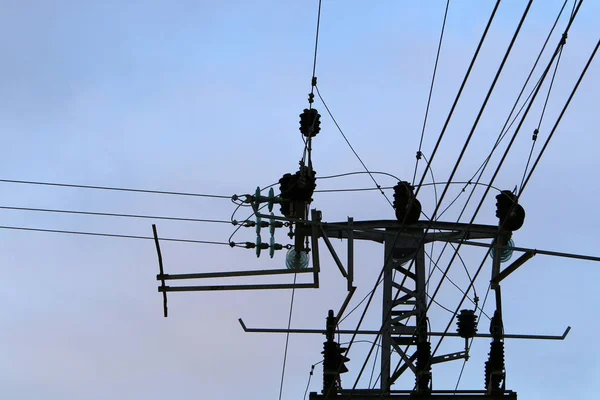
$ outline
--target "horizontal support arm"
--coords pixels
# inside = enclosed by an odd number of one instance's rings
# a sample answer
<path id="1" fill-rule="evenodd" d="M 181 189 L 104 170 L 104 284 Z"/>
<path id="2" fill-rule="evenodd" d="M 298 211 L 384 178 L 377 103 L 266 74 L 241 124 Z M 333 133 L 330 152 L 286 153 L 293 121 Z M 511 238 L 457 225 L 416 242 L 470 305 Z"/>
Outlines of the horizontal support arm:
<path id="1" fill-rule="evenodd" d="M 157 275 L 157 280 L 176 280 L 193 279 L 214 278 L 229 277 L 252 276 L 277 275 L 282 274 L 312 273 L 314 268 L 307 268 L 305 269 L 297 270 L 285 269 L 263 270 L 233 271 L 222 272 L 200 273 L 178 274 L 162 274 Z"/>
<path id="2" fill-rule="evenodd" d="M 520 247 L 500 246 L 498 250 L 511 250 L 516 251 L 533 253 L 535 255 L 544 255 L 568 258 L 585 260 L 598 262 L 600 261 L 600 257 L 596 256 L 592 256 L 579 254 L 559 252 L 545 250 L 526 248 Z M 490 248 L 491 246 L 490 244 L 468 241 L 453 240 L 449 240 L 449 242 L 456 243 L 462 243 L 463 245 L 467 245 L 479 247 Z"/>
<path id="3" fill-rule="evenodd" d="M 240 317 L 238 320 L 244 331 L 250 333 L 282 333 L 305 334 L 324 334 L 327 332 L 323 329 L 289 329 L 267 328 L 248 328 Z M 514 334 L 505 334 L 503 338 L 512 339 L 532 339 L 555 340 L 564 340 L 572 328 L 568 326 L 562 335 L 536 335 Z M 336 333 L 343 334 L 377 335 L 380 334 L 380 331 L 374 330 L 364 330 L 360 331 L 352 330 L 337 330 Z M 439 336 L 460 337 L 459 333 L 452 333 L 432 332 L 428 335 L 435 336 Z M 476 334 L 475 337 L 486 338 L 491 338 L 492 334 Z"/>
<path id="4" fill-rule="evenodd" d="M 208 291 L 240 290 L 250 290 L 273 289 L 294 289 L 315 288 L 317 287 L 315 283 L 297 283 L 295 284 L 261 284 L 239 285 L 220 285 L 198 286 L 184 286 L 178 287 L 164 286 L 166 287 L 158 286 L 158 292 L 185 292 Z"/>

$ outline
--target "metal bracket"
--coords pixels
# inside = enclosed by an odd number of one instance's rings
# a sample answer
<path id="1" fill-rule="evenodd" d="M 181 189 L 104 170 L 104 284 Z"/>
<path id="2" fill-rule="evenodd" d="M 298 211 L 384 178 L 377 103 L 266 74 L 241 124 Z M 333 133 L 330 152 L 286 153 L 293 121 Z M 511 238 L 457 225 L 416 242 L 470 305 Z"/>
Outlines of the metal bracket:
<path id="1" fill-rule="evenodd" d="M 467 356 L 465 351 L 461 351 L 463 352 L 457 352 L 444 355 L 431 357 L 430 361 L 432 365 L 433 364 L 461 359 L 465 359 Z"/>
<path id="2" fill-rule="evenodd" d="M 535 256 L 535 253 L 531 252 L 527 252 L 522 255 L 510 265 L 496 275 L 491 281 L 492 285 L 497 285 L 504 279 L 518 268 L 526 262 Z"/>
<path id="3" fill-rule="evenodd" d="M 158 257 L 159 267 L 160 276 L 164 276 L 164 271 L 163 267 L 162 256 L 159 242 L 157 232 L 156 226 L 154 223 L 152 226 L 153 230 L 153 234 Z M 167 296 L 166 291 L 163 291 L 163 306 L 164 318 L 168 317 Z M 161 288 L 165 289 L 165 279 L 161 279 Z"/>

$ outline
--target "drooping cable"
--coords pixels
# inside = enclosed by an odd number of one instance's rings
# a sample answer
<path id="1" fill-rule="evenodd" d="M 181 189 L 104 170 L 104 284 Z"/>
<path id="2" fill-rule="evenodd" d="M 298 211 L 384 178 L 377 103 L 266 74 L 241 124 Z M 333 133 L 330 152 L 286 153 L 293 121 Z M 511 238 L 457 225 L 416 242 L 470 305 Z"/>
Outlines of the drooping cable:
<path id="1" fill-rule="evenodd" d="M 369 175 L 377 188 L 379 188 L 380 192 L 385 198 L 391 207 L 393 207 L 392 203 L 387 196 L 381 189 L 381 186 L 377 182 L 373 175 L 369 170 L 363 161 L 349 141 L 335 118 L 324 100 L 319 90 L 318 86 L 314 85 L 318 96 L 321 101 L 326 109 L 327 112 L 337 128 L 340 133 L 350 148 L 353 153 L 361 164 L 365 170 Z"/>

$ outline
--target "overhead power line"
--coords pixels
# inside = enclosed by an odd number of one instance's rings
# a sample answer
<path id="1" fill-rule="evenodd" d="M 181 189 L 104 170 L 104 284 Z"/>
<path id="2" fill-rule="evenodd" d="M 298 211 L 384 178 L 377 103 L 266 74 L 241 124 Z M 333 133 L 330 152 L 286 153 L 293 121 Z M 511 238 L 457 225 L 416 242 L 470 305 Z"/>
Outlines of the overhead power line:
<path id="1" fill-rule="evenodd" d="M 432 163 L 446 131 L 455 109 L 457 105 L 468 80 L 471 72 L 487 35 L 495 16 L 501 0 L 497 0 L 477 47 L 456 96 L 447 117 L 430 157 L 430 163 Z M 415 195 L 418 194 L 421 185 L 425 179 L 428 170 L 425 170 L 417 187 Z"/>
<path id="2" fill-rule="evenodd" d="M 225 220 L 204 219 L 177 217 L 144 215 L 98 212 L 84 211 L 68 210 L 56 209 L 36 208 L 24 207 L 4 206 L 0 206 L 0 209 L 9 210 L 25 211 L 40 212 L 57 213 L 81 215 L 117 217 L 147 219 L 166 220 L 192 222 L 221 223 L 232 224 L 232 222 Z"/>
<path id="3" fill-rule="evenodd" d="M 501 71 L 510 52 L 526 16 L 531 5 L 531 0 L 527 6 L 507 50 L 499 68 L 498 69 L 477 118 L 471 131 L 463 147 L 463 149 L 448 180 L 451 182 L 457 167 L 473 133 L 473 132 L 497 81 Z M 483 33 L 477 49 L 469 67 L 447 119 L 430 158 L 430 164 L 436 152 L 458 101 L 482 45 L 497 11 L 500 1 L 497 2 Z M 444 189 L 440 198 L 436 205 L 432 218 L 436 218 L 435 217 L 450 185 L 447 185 Z M 442 278 L 438 284 L 430 303 L 426 309 L 429 309 L 438 291 L 447 276 L 448 267 L 444 273 Z M 420 186 L 424 181 L 427 170 L 425 170 L 415 194 L 419 192 Z M 366 360 L 355 382 L 355 387 L 366 364 Z M 473 282 L 471 284 L 465 293 L 464 298 L 470 289 Z M 385 320 L 389 319 L 392 315 L 388 315 Z M 430 229 L 426 228 L 424 234 Z M 486 193 L 490 190 L 488 186 Z M 473 278 L 476 279 L 477 273 Z M 382 323 L 382 330 L 384 325 Z"/>
<path id="4" fill-rule="evenodd" d="M 154 237 L 146 236 L 127 235 L 80 231 L 74 231 L 50 229 L 32 228 L 28 227 L 6 226 L 0 226 L 0 229 L 27 231 L 67 234 L 91 236 L 133 239 L 154 240 Z M 185 243 L 206 244 L 223 245 L 232 246 L 227 242 L 207 241 L 190 239 L 168 238 L 160 238 L 160 241 L 179 242 Z"/>
<path id="5" fill-rule="evenodd" d="M 444 35 L 450 0 L 447 0 L 438 46 L 432 76 L 428 97 L 425 113 L 419 145 L 417 153 L 416 158 L 415 168 L 413 176 L 412 183 L 414 185 L 418 168 L 419 162 L 422 156 L 422 146 L 429 112 L 432 96 L 435 81 L 439 59 Z M 429 163 L 427 163 L 426 168 L 429 168 Z"/>
<path id="6" fill-rule="evenodd" d="M 493 175 L 490 180 L 491 185 L 497 176 L 500 169 L 524 121 L 527 116 L 536 97 L 541 87 L 540 83 L 537 87 L 525 111 L 519 124 L 514 133 L 508 146 Z M 562 47 L 565 45 L 568 32 L 577 14 L 582 3 L 582 0 L 580 0 L 577 5 L 566 27 L 562 37 L 555 50 L 552 57 L 542 75 L 542 83 L 544 78 L 545 79 Z M 598 47 L 597 45 L 569 98 L 554 127 L 554 130 L 565 111 L 590 63 L 593 58 Z M 467 292 L 473 286 L 475 281 L 480 273 L 491 250 L 491 247 L 486 253 L 480 265 L 473 276 L 473 278 L 467 289 Z M 450 320 L 432 353 L 432 357 L 436 354 L 451 325 L 452 320 Z M 472 224 L 480 209 L 490 189 L 486 189 L 469 223 Z M 464 301 L 466 296 L 463 296 L 455 311 L 457 314 Z M 437 294 L 442 282 L 440 280 L 433 297 Z M 451 260 L 446 270 L 449 269 L 456 254 L 457 250 Z M 531 173 L 535 168 L 535 164 L 533 165 Z M 459 243 L 458 248 L 463 244 Z M 521 194 L 520 192 L 517 199 Z"/>
<path id="7" fill-rule="evenodd" d="M 348 145 L 353 153 L 369 175 L 374 183 L 375 183 L 376 187 L 380 188 L 380 186 L 376 180 L 354 148 L 351 144 L 336 120 L 333 115 L 320 93 L 318 86 L 314 85 L 318 96 L 321 101 L 326 109 L 326 110 L 340 133 Z M 392 208 L 393 207 L 392 203 L 384 192 L 380 189 L 381 194 L 383 195 Z"/>
<path id="8" fill-rule="evenodd" d="M 0 182 L 7 183 L 38 185 L 46 186 L 63 187 L 87 189 L 130 192 L 167 195 L 186 196 L 199 197 L 214 198 L 231 199 L 231 196 L 195 193 L 186 192 L 164 191 L 144 189 L 138 189 L 118 187 L 98 186 L 61 183 L 36 181 L 13 180 L 7 179 L 0 179 Z"/>

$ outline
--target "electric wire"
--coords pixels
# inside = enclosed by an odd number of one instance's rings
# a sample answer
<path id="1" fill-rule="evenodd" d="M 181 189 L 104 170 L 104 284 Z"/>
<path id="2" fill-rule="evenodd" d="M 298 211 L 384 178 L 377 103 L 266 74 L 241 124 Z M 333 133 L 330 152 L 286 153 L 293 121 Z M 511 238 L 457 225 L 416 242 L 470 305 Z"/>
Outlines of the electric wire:
<path id="1" fill-rule="evenodd" d="M 359 308 L 362 303 L 375 291 L 376 291 L 379 286 L 383 280 L 384 279 L 380 279 L 376 284 L 374 288 L 367 293 L 359 302 L 359 303 L 348 312 L 347 312 L 345 316 L 338 321 L 338 324 L 342 322 L 347 318 L 355 311 Z"/>
<path id="2" fill-rule="evenodd" d="M 600 40 L 599 40 L 593 50 L 588 60 L 575 85 L 559 115 L 552 129 L 532 167 L 532 168 L 522 186 L 520 191 L 519 196 L 525 188 L 544 153 L 558 126 L 564 115 L 574 95 L 578 89 L 581 82 L 593 60 L 600 45 Z"/>
<path id="3" fill-rule="evenodd" d="M 26 184 L 35 185 L 76 188 L 102 190 L 113 191 L 132 192 L 152 194 L 171 195 L 181 196 L 204 197 L 209 198 L 230 199 L 231 196 L 195 193 L 186 192 L 164 191 L 144 189 L 138 189 L 118 187 L 98 186 L 73 184 L 49 182 L 5 179 L 0 179 L 0 182 L 5 183 Z"/>
<path id="4" fill-rule="evenodd" d="M 464 146 L 461 155 L 457 161 L 448 181 L 452 181 L 452 179 L 459 163 L 466 148 L 479 119 L 491 94 L 499 76 L 508 57 L 520 30 L 531 5 L 532 1 L 529 1 L 521 19 L 503 59 L 500 66 L 497 71 L 494 79 L 491 85 L 485 100 L 481 108 L 477 118 Z M 485 36 L 486 36 L 488 30 L 499 4 L 499 2 L 497 2 L 491 17 L 487 25 L 477 50 L 476 53 L 477 54 Z M 434 218 L 449 187 L 449 185 L 447 185 L 442 193 L 439 201 L 436 206 L 435 210 L 432 215 L 432 218 Z M 441 285 L 447 276 L 447 272 L 451 264 L 450 263 L 438 285 L 436 289 L 432 298 L 435 298 L 435 296 L 438 292 Z M 433 162 L 432 161 L 435 153 L 443 135 L 446 126 L 449 121 L 447 118 L 446 124 L 443 131 L 439 138 L 429 163 Z M 421 179 L 420 185 L 424 180 L 427 171 L 425 171 Z M 466 298 L 466 294 L 471 287 L 471 284 L 464 296 Z M 474 60 L 473 60 L 470 67 L 471 68 L 473 64 Z M 462 87 L 459 91 L 459 95 L 461 93 Z M 429 308 L 432 304 L 431 302 L 427 308 Z M 417 187 L 417 192 L 421 188 Z M 452 108 L 449 118 L 453 110 Z M 473 277 L 476 278 L 477 274 Z M 489 187 L 486 192 L 489 191 Z M 465 81 L 463 81 L 464 86 Z M 390 317 L 388 316 L 386 320 Z M 363 368 L 361 372 L 365 369 Z M 359 378 L 357 378 L 357 382 Z M 439 348 L 439 342 L 438 345 Z M 360 372 L 359 375 L 360 378 Z"/>
<path id="5" fill-rule="evenodd" d="M 539 84 L 530 102 L 503 155 L 489 183 L 492 184 L 497 176 L 502 165 L 519 131 L 541 87 Z M 542 76 L 545 79 L 559 51 L 566 42 L 566 37 L 583 1 L 580 0 L 574 12 L 552 57 Z M 560 121 L 569 104 L 592 60 L 598 47 L 599 41 L 588 61 L 561 113 L 558 118 L 554 128 L 555 129 Z M 479 267 L 473 277 L 473 281 L 469 284 L 468 291 L 481 271 L 492 249 L 491 245 L 487 251 L 485 256 Z M 482 198 L 471 219 L 470 224 L 472 224 L 482 205 L 489 190 L 487 188 Z M 452 322 L 452 319 L 448 324 L 444 332 L 440 338 L 432 354 L 432 357 L 439 348 Z M 457 312 L 464 301 L 465 297 L 464 295 L 455 312 Z M 496 237 L 491 244 L 493 246 L 496 241 Z M 531 170 L 535 170 L 535 163 Z M 442 282 L 439 283 L 438 290 L 441 285 Z M 434 293 L 434 297 L 437 292 L 437 288 Z M 460 249 L 462 242 L 458 246 Z M 451 266 L 451 261 L 447 269 Z M 546 144 L 549 143 L 547 139 Z"/>
<path id="6" fill-rule="evenodd" d="M 357 171 L 353 172 L 343 173 L 339 174 L 320 177 L 317 177 L 317 180 L 322 179 L 328 179 L 348 176 L 362 174 L 383 175 L 391 177 L 399 181 L 400 181 L 400 179 L 394 175 L 386 172 L 374 171 Z"/>
<path id="7" fill-rule="evenodd" d="M 429 162 L 423 153 L 419 150 L 419 154 L 425 160 L 426 164 L 426 169 L 429 169 L 433 185 L 434 191 L 434 196 L 435 204 L 439 203 L 438 202 L 438 195 L 436 182 L 433 171 Z M 432 268 L 432 264 L 433 260 L 430 256 L 430 260 L 428 268 L 428 275 L 431 276 Z M 431 241 L 431 247 L 430 252 L 432 256 L 435 249 L 435 241 Z M 414 186 L 414 181 L 416 174 L 416 170 L 417 166 L 415 166 L 415 176 L 413 176 L 413 184 Z M 429 280 L 426 285 L 426 290 L 429 291 Z M 448 7 L 449 1 L 448 1 L 447 5 Z M 447 13 L 447 7 L 446 10 Z"/>
<path id="8" fill-rule="evenodd" d="M 381 187 L 361 188 L 332 189 L 325 189 L 315 190 L 315 192 L 324 193 L 349 192 L 371 191 L 388 190 L 395 188 L 391 186 L 379 186 Z M 421 186 L 432 186 L 445 185 L 449 184 L 451 185 L 462 184 L 466 185 L 464 189 L 470 185 L 479 186 L 487 186 L 487 184 L 478 182 L 466 181 L 455 181 L 453 182 L 447 182 L 425 183 Z M 492 185 L 491 188 L 500 192 L 502 190 Z M 451 205 L 459 199 L 455 199 L 451 203 Z M 447 211 L 450 206 L 448 206 L 443 212 Z M 440 214 L 437 219 L 442 215 Z"/>
<path id="9" fill-rule="evenodd" d="M 490 185 L 492 185 L 520 129 L 542 85 L 538 85 L 522 118 L 496 170 L 490 181 Z M 565 30 L 563 37 L 557 46 L 557 48 L 542 75 L 542 81 L 547 75 L 560 49 L 564 44 L 564 40 L 577 12 L 578 12 L 581 2 L 581 0 L 576 9 Z M 473 285 L 485 262 L 485 261 L 491 250 L 491 246 L 486 253 L 484 259 L 474 275 L 472 280 L 467 289 L 467 293 Z M 471 225 L 479 211 L 489 191 L 487 187 L 485 192 L 469 223 Z M 443 335 L 440 338 L 434 350 L 433 355 L 438 350 L 453 320 L 450 320 Z M 441 279 L 434 293 L 433 298 L 437 294 L 443 282 Z M 455 257 L 454 255 L 449 263 L 446 272 L 450 268 Z M 462 304 L 466 296 L 463 296 L 456 313 Z M 462 243 L 459 243 L 457 249 L 461 247 Z M 491 244 L 495 243 L 496 239 L 495 238 Z"/>
<path id="10" fill-rule="evenodd" d="M 494 19 L 501 0 L 497 0 L 493 10 L 487 23 L 476 50 L 472 58 L 464 78 L 450 110 L 430 157 L 430 163 L 432 163 L 448 126 L 465 86 L 467 82 L 476 60 L 477 60 L 481 47 L 482 47 L 490 27 Z M 415 197 L 418 193 L 421 186 L 425 179 L 427 171 L 424 171 L 415 193 Z"/>
<path id="11" fill-rule="evenodd" d="M 350 148 L 353 153 L 361 164 L 370 177 L 374 183 L 376 187 L 378 187 L 381 193 L 393 209 L 393 205 L 387 196 L 383 191 L 378 183 L 363 161 L 349 141 L 335 118 L 324 100 L 319 90 L 318 86 L 314 85 L 318 96 L 321 101 L 326 109 L 327 112 L 337 128 L 340 133 Z"/>
<path id="12" fill-rule="evenodd" d="M 501 74 L 523 25 L 533 2 L 533 0 L 529 0 L 517 27 L 512 37 L 509 45 L 497 70 L 493 80 L 488 90 L 485 98 L 480 108 L 472 127 L 462 148 L 458 158 L 448 179 L 449 183 L 452 181 L 456 173 L 464 155 L 473 136 L 489 100 L 493 92 Z M 449 185 L 446 185 L 432 215 L 434 220 L 449 187 Z M 433 154 L 431 158 L 433 160 Z"/>
<path id="13" fill-rule="evenodd" d="M 321 15 L 322 1 L 323 0 L 319 0 L 318 3 L 317 21 L 316 28 L 314 51 L 313 63 L 311 83 L 311 92 L 309 96 L 309 108 L 312 108 L 312 101 L 314 97 L 314 89 L 316 85 L 316 71 L 318 48 L 319 36 Z"/>
<path id="14" fill-rule="evenodd" d="M 292 289 L 288 321 L 285 345 L 283 363 L 282 367 L 281 380 L 279 394 L 279 400 L 281 400 L 282 396 L 284 381 L 285 372 L 287 356 L 289 340 L 290 333 L 289 332 L 291 325 L 292 316 L 294 300 L 295 290 L 295 286 Z M 296 283 L 297 274 L 294 272 L 294 278 L 293 285 L 297 284 Z"/>
<path id="15" fill-rule="evenodd" d="M 314 371 L 316 364 L 312 364 L 314 365 L 311 365 L 311 369 L 309 373 L 309 377 L 308 380 L 304 394 L 303 399 L 306 400 L 306 396 L 308 392 L 310 384 Z"/>
<path id="16" fill-rule="evenodd" d="M 313 62 L 312 74 L 311 81 L 311 91 L 308 97 L 309 109 L 312 109 L 312 105 L 314 101 L 314 90 L 317 82 L 316 71 L 318 48 L 320 26 L 322 2 L 323 1 L 319 0 L 318 3 L 317 22 L 316 27 L 314 51 Z M 303 154 L 301 160 L 301 165 L 305 165 L 307 154 L 308 156 L 308 165 L 309 171 L 312 171 L 311 151 L 312 137 L 310 134 L 306 139 L 303 132 L 301 132 L 301 137 L 303 141 L 304 145 Z M 312 126 L 313 130 L 317 121 L 317 117 L 313 121 Z"/>
<path id="17" fill-rule="evenodd" d="M 561 9 L 543 45 L 531 70 L 511 110 L 497 141 L 490 153 L 482 165 L 478 169 L 469 182 L 470 184 L 479 172 L 479 175 L 475 184 L 477 185 L 482 177 L 494 151 L 515 122 L 525 106 L 535 92 L 538 86 L 542 85 L 545 74 L 540 79 L 525 101 L 525 102 L 515 116 L 509 126 L 508 123 L 529 81 L 558 22 L 566 5 L 568 0 L 565 0 Z M 457 220 L 461 218 L 474 193 L 476 186 L 474 186 L 464 206 L 463 207 Z M 440 215 L 444 214 L 464 192 L 468 185 L 465 185 L 460 193 Z M 447 247 L 448 243 L 445 243 L 440 256 L 443 254 Z M 454 245 L 455 254 L 460 255 Z"/>
<path id="18" fill-rule="evenodd" d="M 422 146 L 429 112 L 435 80 L 442 45 L 445 29 L 450 0 L 447 0 L 439 41 L 437 49 L 435 61 L 431 81 L 425 113 L 419 145 L 416 158 L 415 168 L 412 181 L 413 187 L 415 182 L 419 161 L 422 155 Z"/>
<path id="19" fill-rule="evenodd" d="M 58 209 L 34 208 L 26 207 L 4 206 L 0 206 L 0 209 L 7 210 L 21 211 L 40 212 L 71 214 L 79 215 L 102 216 L 143 219 L 166 220 L 177 221 L 192 222 L 215 223 L 220 223 L 231 224 L 231 222 L 226 220 L 205 219 L 163 216 L 142 215 L 134 214 L 111 213 L 103 212 L 81 211 Z"/>
<path id="20" fill-rule="evenodd" d="M 472 284 L 476 278 L 478 273 L 479 273 L 479 269 L 476 274 L 473 278 L 473 281 Z M 463 300 L 464 302 L 464 299 Z"/>
<path id="21" fill-rule="evenodd" d="M 33 228 L 29 227 L 7 226 L 0 226 L 0 229 L 24 231 L 67 234 L 104 237 L 133 239 L 154 240 L 154 237 L 144 236 L 104 233 L 81 231 L 75 231 L 51 229 Z M 177 242 L 188 243 L 205 244 L 224 245 L 231 246 L 230 242 L 224 242 L 210 241 L 186 239 L 170 238 L 160 238 L 161 241 Z"/>
<path id="22" fill-rule="evenodd" d="M 478 169 L 474 173 L 471 180 L 475 178 L 482 168 L 485 168 L 489 162 L 493 154 L 508 132 L 512 127 L 525 107 L 538 86 L 542 83 L 543 80 L 541 76 L 528 95 L 523 104 L 515 115 L 511 123 L 511 118 L 518 105 L 521 98 L 526 89 L 528 84 L 531 79 L 540 60 L 547 46 L 567 4 L 568 0 L 565 0 L 549 32 L 523 85 L 499 134 L 495 144 L 489 154 Z"/>
<path id="23" fill-rule="evenodd" d="M 439 271 L 443 273 L 442 267 L 439 267 L 439 262 L 433 261 L 433 259 L 426 251 L 425 254 L 433 264 Z M 447 276 L 446 278 L 449 282 L 464 295 L 465 291 L 451 279 Z M 472 279 L 465 264 L 459 254 L 459 258 L 464 266 L 470 281 Z M 430 300 L 434 302 L 434 303 L 448 311 L 452 312 L 438 303 L 432 298 L 430 296 Z M 426 282 L 429 283 L 432 273 L 430 273 Z M 469 299 L 477 308 L 476 301 Z M 477 298 L 476 290 L 474 292 L 474 297 Z M 488 315 L 484 313 L 487 318 L 490 319 Z"/>
<path id="24" fill-rule="evenodd" d="M 255 215 L 254 211 L 252 214 L 247 217 L 244 221 L 238 223 L 237 227 L 235 228 L 233 232 L 230 236 L 228 240 L 230 243 L 233 237 L 239 230 L 239 229 L 243 227 L 247 221 L 251 221 L 249 220 Z M 263 209 L 263 208 L 267 206 L 267 204 L 265 204 L 260 207 L 259 207 L 257 211 L 259 211 Z"/>
<path id="25" fill-rule="evenodd" d="M 369 379 L 369 383 L 368 387 L 371 387 L 372 381 L 374 375 L 375 367 L 377 363 L 377 359 L 379 351 L 381 347 L 382 346 L 378 346 L 375 354 L 372 366 L 371 374 Z M 376 343 L 375 341 L 374 343 Z"/>
<path id="26" fill-rule="evenodd" d="M 561 47 L 555 66 L 546 97 L 537 127 L 534 131 L 532 138 L 532 143 L 526 164 L 521 182 L 519 187 L 522 187 L 533 153 L 537 139 L 545 113 L 555 79 L 558 69 L 559 64 L 561 59 L 563 49 Z"/>

